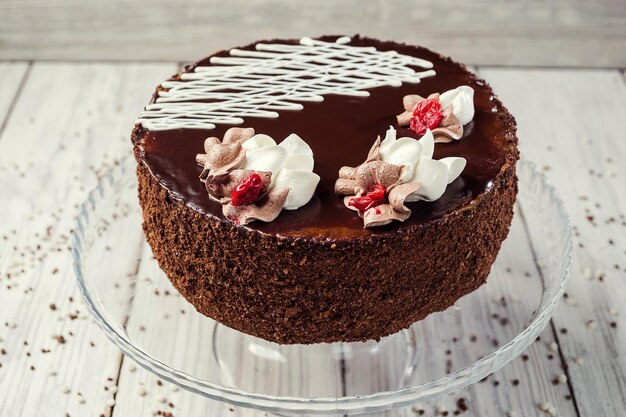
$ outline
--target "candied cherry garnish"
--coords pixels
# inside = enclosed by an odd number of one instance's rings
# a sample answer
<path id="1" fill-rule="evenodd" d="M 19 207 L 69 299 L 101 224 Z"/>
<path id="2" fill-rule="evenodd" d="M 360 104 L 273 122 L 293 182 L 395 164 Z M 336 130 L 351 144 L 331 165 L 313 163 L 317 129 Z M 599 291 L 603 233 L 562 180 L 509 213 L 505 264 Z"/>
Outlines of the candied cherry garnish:
<path id="1" fill-rule="evenodd" d="M 422 135 L 426 133 L 427 128 L 431 130 L 439 126 L 443 115 L 440 102 L 436 99 L 432 98 L 422 100 L 418 103 L 413 111 L 413 114 L 410 120 L 410 128 L 419 135 Z"/>
<path id="2" fill-rule="evenodd" d="M 263 181 L 261 177 L 258 173 L 252 173 L 240 182 L 231 193 L 231 204 L 234 206 L 240 206 L 252 204 L 259 198 L 263 185 Z"/>
<path id="3" fill-rule="evenodd" d="M 357 209 L 361 211 L 365 211 L 373 207 L 379 206 L 384 203 L 385 199 L 385 192 L 386 190 L 384 186 L 380 184 L 376 184 L 378 185 L 374 185 L 373 189 L 365 195 L 360 197 L 355 197 L 350 199 L 348 205 Z"/>

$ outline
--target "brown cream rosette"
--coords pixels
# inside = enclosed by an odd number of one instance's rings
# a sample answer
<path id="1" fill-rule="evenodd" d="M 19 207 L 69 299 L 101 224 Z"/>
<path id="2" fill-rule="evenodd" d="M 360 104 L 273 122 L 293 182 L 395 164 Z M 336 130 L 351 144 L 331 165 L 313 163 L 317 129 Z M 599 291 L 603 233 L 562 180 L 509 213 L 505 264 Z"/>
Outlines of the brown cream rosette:
<path id="1" fill-rule="evenodd" d="M 371 227 L 385 225 L 395 220 L 404 221 L 410 216 L 411 212 L 404 204 L 405 199 L 420 188 L 421 184 L 417 182 L 405 183 L 401 180 L 405 167 L 392 164 L 382 161 L 380 155 L 380 148 L 381 140 L 379 136 L 370 151 L 367 160 L 362 164 L 354 168 L 345 166 L 340 169 L 338 179 L 335 184 L 335 193 L 345 196 L 343 200 L 346 207 L 357 212 L 364 221 L 364 227 Z"/>
<path id="2" fill-rule="evenodd" d="M 272 180 L 272 172 L 241 169 L 246 159 L 246 152 L 242 145 L 247 140 L 254 136 L 254 128 L 238 128 L 234 127 L 227 130 L 222 141 L 215 137 L 207 138 L 204 143 L 205 153 L 196 155 L 196 161 L 204 167 L 199 179 L 204 182 L 210 196 L 221 203 L 224 216 L 229 220 L 237 224 L 246 224 L 254 220 L 259 220 L 267 222 L 274 220 L 278 216 L 282 209 L 289 192 L 288 188 L 281 187 L 268 191 Z"/>

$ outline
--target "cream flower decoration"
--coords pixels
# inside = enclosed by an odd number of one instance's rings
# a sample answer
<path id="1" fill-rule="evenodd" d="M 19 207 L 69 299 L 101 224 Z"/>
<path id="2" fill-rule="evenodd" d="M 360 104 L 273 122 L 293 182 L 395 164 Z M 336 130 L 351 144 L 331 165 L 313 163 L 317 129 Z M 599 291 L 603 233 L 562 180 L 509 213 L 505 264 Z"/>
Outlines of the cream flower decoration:
<path id="1" fill-rule="evenodd" d="M 473 119 L 475 112 L 473 100 L 474 90 L 468 86 L 460 86 L 455 89 L 447 91 L 441 94 L 434 93 L 425 98 L 418 95 L 408 95 L 403 97 L 403 106 L 405 111 L 397 116 L 398 126 L 408 126 L 420 135 L 425 134 L 427 129 L 431 129 L 436 143 L 443 143 L 460 139 L 463 134 L 463 127 Z"/>
<path id="2" fill-rule="evenodd" d="M 408 196 L 406 201 L 434 201 L 440 198 L 445 191 L 446 187 L 458 177 L 466 166 L 466 158 L 458 157 L 448 157 L 437 160 L 433 159 L 435 141 L 432 131 L 428 130 L 424 136 L 418 140 L 407 137 L 396 139 L 396 129 L 390 126 L 380 147 L 380 154 L 383 161 L 406 167 L 402 178 L 403 182 L 418 182 L 422 184 L 420 189 Z"/>
<path id="3" fill-rule="evenodd" d="M 466 162 L 464 158 L 451 157 L 433 161 L 434 141 L 432 133 L 429 129 L 419 141 L 408 137 L 397 139 L 395 129 L 390 127 L 383 142 L 378 138 L 370 151 L 366 161 L 357 167 L 342 167 L 339 172 L 339 177 L 335 184 L 335 193 L 345 196 L 344 203 L 347 208 L 357 211 L 360 217 L 364 219 L 364 227 L 384 226 L 394 220 L 405 221 L 412 212 L 403 203 L 414 201 L 434 201 L 442 196 L 448 184 L 455 180 L 465 167 Z"/>
<path id="4" fill-rule="evenodd" d="M 204 145 L 205 153 L 197 155 L 196 160 L 204 168 L 200 176 L 205 185 L 210 196 L 222 203 L 224 216 L 237 224 L 246 224 L 252 220 L 271 221 L 277 217 L 282 209 L 293 210 L 305 205 L 312 197 L 320 178 L 312 172 L 314 163 L 312 150 L 301 138 L 293 133 L 278 145 L 270 136 L 261 134 L 255 135 L 253 129 L 231 128 L 226 133 L 222 141 L 215 137 L 207 138 Z"/>

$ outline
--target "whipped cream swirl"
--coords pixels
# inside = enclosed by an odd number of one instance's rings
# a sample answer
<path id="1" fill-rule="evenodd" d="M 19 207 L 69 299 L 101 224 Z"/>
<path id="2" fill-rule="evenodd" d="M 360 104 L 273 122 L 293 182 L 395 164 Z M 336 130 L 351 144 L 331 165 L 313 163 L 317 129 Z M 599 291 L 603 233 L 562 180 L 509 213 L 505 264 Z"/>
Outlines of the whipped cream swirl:
<path id="1" fill-rule="evenodd" d="M 258 134 L 243 142 L 242 146 L 245 150 L 245 160 L 241 169 L 272 173 L 269 190 L 283 188 L 290 189 L 282 209 L 295 210 L 307 204 L 311 199 L 320 180 L 319 176 L 313 172 L 314 160 L 312 151 L 309 145 L 296 134 L 291 134 L 278 145 L 270 136 L 263 134 Z"/>
<path id="2" fill-rule="evenodd" d="M 466 166 L 466 159 L 458 157 L 450 157 L 439 160 L 432 160 L 435 142 L 432 132 L 428 129 L 419 141 L 409 137 L 397 138 L 395 129 L 390 126 L 383 141 L 378 137 L 364 162 L 356 167 L 343 166 L 339 171 L 339 177 L 335 183 L 335 192 L 343 198 L 344 205 L 349 209 L 357 212 L 364 222 L 364 227 L 382 226 L 393 221 L 404 221 L 410 217 L 411 211 L 404 203 L 415 201 L 434 201 L 442 196 L 447 186 L 457 178 Z"/>
<path id="3" fill-rule="evenodd" d="M 255 220 L 269 222 L 274 220 L 283 209 L 294 210 L 308 203 L 312 197 L 321 177 L 312 172 L 314 164 L 312 149 L 298 136 L 292 133 L 278 145 L 270 136 L 255 133 L 253 128 L 229 128 L 222 140 L 216 137 L 206 138 L 204 145 L 205 153 L 196 155 L 196 162 L 204 167 L 200 178 L 205 184 L 210 197 L 220 202 L 224 216 L 229 220 L 237 224 L 246 224 Z"/>
<path id="4" fill-rule="evenodd" d="M 474 91 L 471 87 L 464 85 L 451 90 L 446 91 L 439 96 L 439 101 L 443 109 L 452 106 L 452 112 L 459 120 L 462 125 L 465 125 L 473 119 L 475 113 L 473 97 L 474 97 Z"/>
<path id="5" fill-rule="evenodd" d="M 417 182 L 421 184 L 420 188 L 408 196 L 405 201 L 409 202 L 420 201 L 434 201 L 440 198 L 445 191 L 446 187 L 458 177 L 466 166 L 466 158 L 458 157 L 448 157 L 437 160 L 432 159 L 435 143 L 432 131 L 428 130 L 419 140 L 408 137 L 396 138 L 397 134 L 395 129 L 390 126 L 380 146 L 380 156 L 384 162 L 405 167 L 401 179 L 403 183 L 412 183 Z"/>

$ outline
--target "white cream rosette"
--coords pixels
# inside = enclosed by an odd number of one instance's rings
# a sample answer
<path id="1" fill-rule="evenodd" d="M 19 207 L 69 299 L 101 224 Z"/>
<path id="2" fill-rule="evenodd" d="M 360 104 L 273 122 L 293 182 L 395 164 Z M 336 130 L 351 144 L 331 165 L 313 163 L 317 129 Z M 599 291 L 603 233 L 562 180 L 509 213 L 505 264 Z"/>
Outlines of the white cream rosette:
<path id="1" fill-rule="evenodd" d="M 294 210 L 307 204 L 312 197 L 321 177 L 312 172 L 314 164 L 313 153 L 309 145 L 296 134 L 291 134 L 278 145 L 270 136 L 263 134 L 256 134 L 241 144 L 245 151 L 245 160 L 241 169 L 272 173 L 269 190 L 284 188 L 290 189 L 282 209 Z"/>
<path id="2" fill-rule="evenodd" d="M 452 106 L 452 112 L 459 120 L 462 125 L 465 125 L 473 119 L 475 113 L 474 104 L 474 91 L 470 86 L 463 85 L 451 90 L 449 90 L 441 94 L 438 99 L 442 108 L 445 109 L 450 106 Z"/>
<path id="3" fill-rule="evenodd" d="M 458 177 L 466 166 L 466 158 L 458 157 L 448 157 L 437 160 L 432 159 L 435 144 L 432 132 L 429 130 L 418 140 L 408 137 L 396 138 L 396 130 L 390 126 L 380 146 L 380 157 L 385 162 L 406 167 L 401 179 L 403 183 L 420 183 L 421 187 L 404 200 L 408 202 L 421 201 L 434 201 L 440 198 L 445 191 L 446 187 Z"/>

